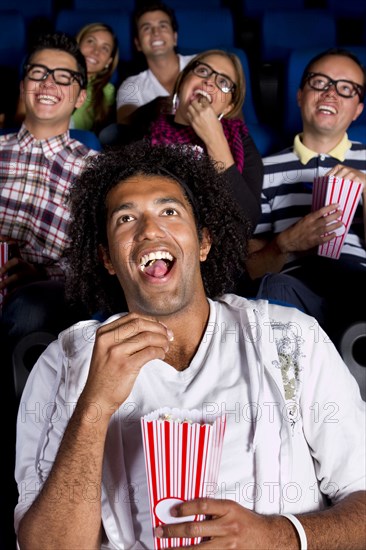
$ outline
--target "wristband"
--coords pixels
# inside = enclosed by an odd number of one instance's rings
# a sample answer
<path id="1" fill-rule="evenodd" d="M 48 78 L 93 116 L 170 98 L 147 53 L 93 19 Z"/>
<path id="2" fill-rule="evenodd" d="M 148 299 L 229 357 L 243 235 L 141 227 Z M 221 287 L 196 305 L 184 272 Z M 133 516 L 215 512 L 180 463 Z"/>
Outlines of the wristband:
<path id="1" fill-rule="evenodd" d="M 305 531 L 300 521 L 292 514 L 280 514 L 284 517 L 285 517 L 292 523 L 296 530 L 300 540 L 300 550 L 307 550 L 307 539 Z"/>

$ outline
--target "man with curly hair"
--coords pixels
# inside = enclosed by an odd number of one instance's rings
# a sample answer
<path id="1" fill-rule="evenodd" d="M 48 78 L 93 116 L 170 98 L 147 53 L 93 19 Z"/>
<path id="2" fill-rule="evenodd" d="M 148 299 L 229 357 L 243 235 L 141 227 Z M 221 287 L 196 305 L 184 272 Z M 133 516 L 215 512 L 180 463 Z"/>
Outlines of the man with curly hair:
<path id="1" fill-rule="evenodd" d="M 364 542 L 365 437 L 363 404 L 357 385 L 332 344 L 324 343 L 325 335 L 313 319 L 295 309 L 242 298 L 230 293 L 244 264 L 249 228 L 228 192 L 224 174 L 217 171 L 213 161 L 188 149 L 139 144 L 104 153 L 92 160 L 73 189 L 69 293 L 87 303 L 91 311 L 113 314 L 106 321 L 83 321 L 60 334 L 41 357 L 29 376 L 21 404 L 18 423 L 16 476 L 20 493 L 14 521 L 20 548 L 60 548 L 149 549 L 174 545 L 174 541 L 157 539 L 197 536 L 207 548 L 295 548 L 320 547 L 361 548 Z M 204 498 L 179 503 L 171 509 L 171 522 L 151 529 L 140 417 L 164 406 L 226 413 L 227 423 L 218 481 Z M 192 516 L 205 515 L 203 522 L 192 521 Z M 129 313 L 119 313 L 125 299 Z"/>

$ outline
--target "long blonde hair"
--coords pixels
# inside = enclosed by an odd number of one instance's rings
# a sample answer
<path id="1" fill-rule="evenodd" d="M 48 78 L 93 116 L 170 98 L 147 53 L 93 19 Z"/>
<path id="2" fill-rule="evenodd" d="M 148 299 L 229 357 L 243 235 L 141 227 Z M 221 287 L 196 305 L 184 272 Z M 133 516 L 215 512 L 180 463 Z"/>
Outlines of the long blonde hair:
<path id="1" fill-rule="evenodd" d="M 79 45 L 81 45 L 82 41 L 91 33 L 99 31 L 106 31 L 112 36 L 113 42 L 113 48 L 111 53 L 112 61 L 109 66 L 101 71 L 93 78 L 92 87 L 92 103 L 94 111 L 94 127 L 100 126 L 107 117 L 109 113 L 110 107 L 105 103 L 103 90 L 105 86 L 110 80 L 112 75 L 118 64 L 119 60 L 118 40 L 113 30 L 108 24 L 97 22 L 84 26 L 77 34 L 76 39 Z"/>

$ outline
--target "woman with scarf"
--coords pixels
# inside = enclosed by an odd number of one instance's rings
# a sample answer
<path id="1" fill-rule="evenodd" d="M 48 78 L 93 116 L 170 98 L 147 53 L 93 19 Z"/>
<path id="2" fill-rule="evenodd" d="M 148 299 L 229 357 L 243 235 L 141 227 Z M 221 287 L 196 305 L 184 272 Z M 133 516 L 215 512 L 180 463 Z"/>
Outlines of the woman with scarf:
<path id="1" fill-rule="evenodd" d="M 150 125 L 146 138 L 150 139 L 152 144 L 169 144 L 184 143 L 197 149 L 198 154 L 203 151 L 210 155 L 217 163 L 217 168 L 224 172 L 235 196 L 254 229 L 260 214 L 260 202 L 263 174 L 263 167 L 260 155 L 241 116 L 245 93 L 245 79 L 240 60 L 235 54 L 219 50 L 210 50 L 196 55 L 188 64 L 179 75 L 175 86 L 172 109 L 158 107 L 158 113 Z"/>

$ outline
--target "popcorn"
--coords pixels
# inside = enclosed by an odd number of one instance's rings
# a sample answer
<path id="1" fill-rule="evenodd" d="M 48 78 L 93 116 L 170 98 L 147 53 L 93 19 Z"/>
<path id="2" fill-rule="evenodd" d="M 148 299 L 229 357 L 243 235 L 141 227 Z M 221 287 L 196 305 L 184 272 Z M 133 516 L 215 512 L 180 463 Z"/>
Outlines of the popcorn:
<path id="1" fill-rule="evenodd" d="M 312 201 L 312 211 L 317 210 L 323 206 L 334 203 L 338 203 L 343 212 L 340 216 L 343 226 L 335 231 L 336 235 L 334 238 L 318 247 L 318 255 L 338 259 L 340 256 L 343 244 L 351 224 L 362 192 L 363 184 L 355 181 L 332 176 L 325 176 L 314 179 Z M 331 226 L 328 231 L 331 232 Z"/>
<path id="2" fill-rule="evenodd" d="M 164 408 L 152 412 L 141 419 L 142 432 L 146 471 L 148 484 L 151 517 L 153 530 L 160 524 L 204 520 L 204 515 L 178 518 L 170 515 L 171 508 L 176 504 L 183 501 L 206 496 L 208 487 L 217 482 L 226 423 L 226 415 L 210 415 L 204 416 L 197 410 L 184 410 Z M 154 550 L 192 545 L 200 543 L 201 537 L 191 538 L 159 539 L 154 537 Z"/>
<path id="3" fill-rule="evenodd" d="M 191 419 L 187 418 L 182 418 L 184 419 L 178 418 L 172 418 L 174 417 L 170 414 L 166 413 L 162 415 L 162 416 L 158 418 L 158 420 L 171 421 L 179 423 L 189 422 L 188 423 L 192 424 L 193 422 Z"/>

